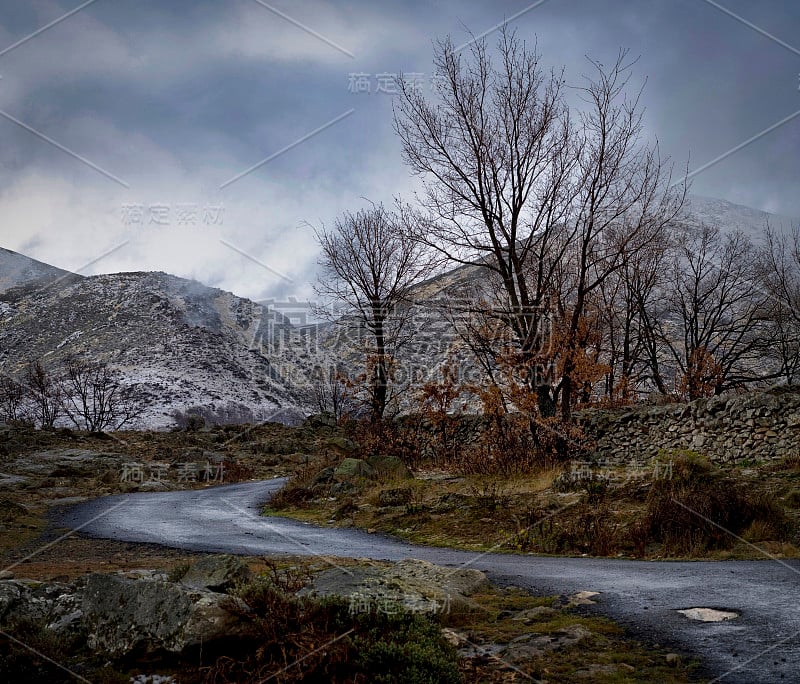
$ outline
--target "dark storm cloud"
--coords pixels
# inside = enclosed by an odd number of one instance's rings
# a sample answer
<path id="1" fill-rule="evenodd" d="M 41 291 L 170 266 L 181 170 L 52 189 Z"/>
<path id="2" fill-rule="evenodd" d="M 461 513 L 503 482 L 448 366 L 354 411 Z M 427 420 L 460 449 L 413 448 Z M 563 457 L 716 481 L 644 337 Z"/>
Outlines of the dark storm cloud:
<path id="1" fill-rule="evenodd" d="M 159 269 L 197 278 L 255 298 L 288 293 L 287 283 L 219 244 L 222 237 L 293 277 L 298 296 L 311 296 L 307 283 L 316 259 L 312 233 L 301 224 L 331 222 L 340 210 L 361 206 L 363 196 L 385 201 L 414 187 L 401 160 L 391 121 L 391 95 L 376 92 L 382 74 L 415 72 L 429 88 L 433 39 L 450 34 L 457 45 L 522 11 L 512 25 L 522 39 L 537 42 L 544 64 L 566 67 L 568 82 L 576 84 L 589 69 L 586 54 L 607 64 L 623 46 L 639 57 L 634 82 L 645 79 L 646 130 L 679 165 L 697 169 L 800 110 L 800 31 L 798 3 L 721 0 L 718 4 L 741 18 L 731 17 L 709 0 L 613 1 L 550 0 L 526 12 L 528 2 L 470 3 L 451 1 L 380 4 L 369 2 L 268 2 L 283 17 L 253 0 L 159 1 L 101 0 L 9 52 L 1 50 L 78 6 L 80 2 L 5 0 L 0 8 L 0 109 L 128 184 L 129 190 L 6 118 L 0 119 L 0 211 L 4 215 L 2 245 L 14 249 L 34 246 L 32 256 L 74 269 L 127 238 L 130 243 L 93 267 L 95 271 Z M 796 182 L 800 174 L 800 115 L 695 176 L 693 191 L 780 213 L 800 216 Z M 225 220 L 212 226 L 132 225 L 122 222 L 123 205 L 205 205 L 225 204 Z M 220 185 L 283 149 L 283 153 L 221 190 Z M 371 93 L 349 90 L 354 73 L 366 76 Z M 338 117 L 342 120 L 312 136 L 308 135 Z"/>

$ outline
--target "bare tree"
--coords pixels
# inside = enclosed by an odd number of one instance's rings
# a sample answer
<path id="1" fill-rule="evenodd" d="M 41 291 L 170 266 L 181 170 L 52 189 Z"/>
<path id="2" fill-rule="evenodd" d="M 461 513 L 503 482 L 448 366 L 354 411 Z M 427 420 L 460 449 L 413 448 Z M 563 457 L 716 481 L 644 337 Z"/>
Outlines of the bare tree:
<path id="1" fill-rule="evenodd" d="M 26 370 L 25 382 L 28 392 L 28 397 L 30 401 L 32 415 L 36 423 L 44 429 L 52 428 L 63 412 L 63 394 L 61 385 L 41 361 L 37 360 L 29 363 Z"/>
<path id="2" fill-rule="evenodd" d="M 661 370 L 661 342 L 656 338 L 652 316 L 656 304 L 663 295 L 667 271 L 664 267 L 668 257 L 669 242 L 665 234 L 645 248 L 624 253 L 622 267 L 600 286 L 601 307 L 605 320 L 603 325 L 604 329 L 609 370 L 605 380 L 605 392 L 609 399 L 633 400 L 643 391 L 648 392 L 654 389 L 666 395 L 668 390 L 664 383 Z"/>
<path id="3" fill-rule="evenodd" d="M 437 249 L 455 263 L 480 265 L 486 272 L 484 296 L 477 298 L 491 307 L 481 314 L 500 322 L 510 335 L 523 363 L 529 366 L 526 383 L 541 396 L 540 409 L 560 400 L 562 417 L 569 420 L 581 355 L 580 342 L 595 290 L 623 264 L 623 255 L 652 243 L 677 212 L 683 201 L 682 193 L 670 191 L 669 174 L 656 148 L 640 144 L 642 126 L 638 97 L 627 98 L 629 68 L 624 51 L 609 70 L 595 63 L 597 76 L 582 89 L 586 106 L 575 118 L 565 99 L 563 73 L 543 70 L 538 54 L 503 29 L 499 43 L 499 66 L 495 67 L 483 39 L 473 42 L 470 57 L 463 57 L 448 40 L 438 42 L 435 54 L 438 100 L 429 102 L 420 91 L 403 82 L 394 121 L 408 166 L 423 179 L 425 191 L 421 200 L 425 213 L 416 230 L 417 239 Z M 564 332 L 558 349 L 548 349 L 548 331 L 554 328 L 554 317 Z M 509 336 L 499 334 L 502 347 Z"/>
<path id="4" fill-rule="evenodd" d="M 572 288 L 565 301 L 569 320 L 560 380 L 555 392 L 561 392 L 561 415 L 568 420 L 573 402 L 575 358 L 579 358 L 581 321 L 602 284 L 638 252 L 649 249 L 662 239 L 665 229 L 679 213 L 684 201 L 686 189 L 679 191 L 671 189 L 671 174 L 659 154 L 658 146 L 648 146 L 641 143 L 642 119 L 638 93 L 629 98 L 630 64 L 626 64 L 627 52 L 621 50 L 615 64 L 608 70 L 598 63 L 593 63 L 597 76 L 582 89 L 587 107 L 582 113 L 578 137 L 580 154 L 577 197 L 568 218 L 574 227 L 574 251 L 569 261 L 574 271 Z"/>
<path id="5" fill-rule="evenodd" d="M 0 420 L 14 423 L 23 422 L 29 419 L 30 408 L 28 404 L 28 393 L 24 385 L 13 378 L 2 374 L 0 377 Z"/>
<path id="6" fill-rule="evenodd" d="M 780 363 L 782 377 L 789 383 L 795 382 L 800 374 L 800 228 L 796 228 L 789 234 L 778 232 L 767 223 L 764 239 L 758 254 L 758 268 L 759 284 L 771 298 L 773 306 L 773 315 L 771 320 L 769 337 L 773 343 L 772 347 Z"/>
<path id="7" fill-rule="evenodd" d="M 484 40 L 473 42 L 471 60 L 463 59 L 449 40 L 439 42 L 435 52 L 438 101 L 428 101 L 421 92 L 401 82 L 401 97 L 395 115 L 395 127 L 402 142 L 405 160 L 413 172 L 423 178 L 425 190 L 422 203 L 427 215 L 417 226 L 416 237 L 442 252 L 451 261 L 462 264 L 478 264 L 485 272 L 471 294 L 476 304 L 469 338 L 489 373 L 492 365 L 485 353 L 488 349 L 496 353 L 510 332 L 525 360 L 535 367 L 535 359 L 545 345 L 542 335 L 554 270 L 569 241 L 563 221 L 574 191 L 569 182 L 578 160 L 572 141 L 569 114 L 563 99 L 561 74 L 543 72 L 536 53 L 529 52 L 504 30 L 500 45 L 502 64 L 498 71 L 493 66 Z"/>
<path id="8" fill-rule="evenodd" d="M 315 368 L 311 375 L 312 386 L 311 392 L 315 406 L 322 413 L 328 412 L 338 421 L 351 412 L 352 402 L 346 387 L 347 379 L 343 369 L 335 366 L 323 367 L 319 366 Z"/>
<path id="9" fill-rule="evenodd" d="M 118 377 L 105 363 L 86 360 L 73 357 L 67 360 L 63 381 L 63 403 L 65 412 L 75 426 L 93 433 L 98 433 L 110 428 L 117 430 L 128 424 L 142 412 L 133 388 L 122 386 Z"/>
<path id="10" fill-rule="evenodd" d="M 322 270 L 315 289 L 327 301 L 333 303 L 338 323 L 365 330 L 367 335 L 364 341 L 365 367 L 372 421 L 379 421 L 383 416 L 390 398 L 392 367 L 398 345 L 402 342 L 410 310 L 409 297 L 411 288 L 429 275 L 433 263 L 419 243 L 410 239 L 401 225 L 400 214 L 386 210 L 382 205 L 373 205 L 356 213 L 348 212 L 336 220 L 332 230 L 320 229 L 316 233 L 322 252 L 320 264 Z"/>
<path id="11" fill-rule="evenodd" d="M 651 315 L 660 341 L 669 352 L 678 369 L 683 392 L 690 399 L 742 386 L 754 381 L 777 377 L 777 373 L 764 369 L 763 360 L 770 343 L 767 324 L 772 316 L 772 298 L 755 284 L 758 274 L 755 247 L 741 231 L 723 234 L 718 227 L 703 225 L 696 229 L 689 227 L 680 230 L 677 237 L 663 306 Z"/>

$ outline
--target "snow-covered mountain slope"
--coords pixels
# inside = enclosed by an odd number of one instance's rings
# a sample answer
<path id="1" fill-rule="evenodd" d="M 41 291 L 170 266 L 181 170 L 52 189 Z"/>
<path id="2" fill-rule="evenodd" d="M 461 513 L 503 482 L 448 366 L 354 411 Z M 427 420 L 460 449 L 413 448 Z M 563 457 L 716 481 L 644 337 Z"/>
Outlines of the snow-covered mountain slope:
<path id="1" fill-rule="evenodd" d="M 34 281 L 0 295 L 5 311 L 0 314 L 0 369 L 5 373 L 17 374 L 28 360 L 39 359 L 53 365 L 73 354 L 107 362 L 122 372 L 125 382 L 139 384 L 146 394 L 146 410 L 139 424 L 161 428 L 173 424 L 173 412 L 200 405 L 215 411 L 234 409 L 244 417 L 290 419 L 303 412 L 302 401 L 291 379 L 281 377 L 257 341 L 264 335 L 258 331 L 266 325 L 260 305 L 226 292 L 162 273 L 126 273 L 60 280 L 55 288 Z"/>
<path id="2" fill-rule="evenodd" d="M 786 231 L 800 225 L 800 219 L 774 214 L 729 202 L 724 200 L 695 195 L 689 195 L 684 210 L 687 224 L 696 225 L 706 224 L 712 226 L 718 226 L 726 231 L 741 230 L 756 242 L 763 236 L 767 224 L 779 231 Z"/>

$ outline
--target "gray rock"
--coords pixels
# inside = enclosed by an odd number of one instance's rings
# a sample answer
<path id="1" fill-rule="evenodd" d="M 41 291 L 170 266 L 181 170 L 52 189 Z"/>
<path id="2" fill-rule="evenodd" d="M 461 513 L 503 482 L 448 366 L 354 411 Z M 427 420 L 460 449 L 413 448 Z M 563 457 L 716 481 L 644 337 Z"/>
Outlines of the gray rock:
<path id="1" fill-rule="evenodd" d="M 240 558 L 226 554 L 221 555 L 204 556 L 192 564 L 180 580 L 186 586 L 218 592 L 225 592 L 232 588 L 238 583 L 245 582 L 251 578 L 251 573 L 248 567 Z"/>
<path id="2" fill-rule="evenodd" d="M 557 610 L 551 607 L 543 606 L 539 606 L 521 611 L 514 616 L 512 620 L 525 622 L 527 625 L 538 620 L 545 620 L 554 617 L 558 614 Z"/>
<path id="3" fill-rule="evenodd" d="M 389 604 L 397 605 L 413 612 L 444 614 L 451 612 L 470 612 L 476 608 L 467 597 L 489 585 L 485 573 L 472 569 L 442 567 L 422 560 L 403 560 L 386 569 L 375 568 L 357 569 L 334 568 L 323 572 L 316 576 L 311 587 L 303 592 L 324 595 L 336 594 L 350 599 L 354 606 L 366 609 L 371 606 L 384 607 Z"/>
<path id="4" fill-rule="evenodd" d="M 357 443 L 345 437 L 340 436 L 336 436 L 329 439 L 325 442 L 325 446 L 331 451 L 344 457 L 348 457 L 354 454 L 358 449 Z"/>
<path id="5" fill-rule="evenodd" d="M 331 467 L 326 467 L 321 470 L 314 476 L 309 484 L 309 488 L 313 490 L 316 488 L 321 488 L 330 484 L 334 479 L 335 468 Z"/>
<path id="6" fill-rule="evenodd" d="M 358 491 L 358 486 L 352 482 L 348 481 L 341 481 L 334 484 L 329 488 L 328 492 L 330 496 L 337 497 L 347 496 L 353 494 Z"/>
<path id="7" fill-rule="evenodd" d="M 5 624 L 12 624 L 19 621 L 30 621 L 44 624 L 55 632 L 80 630 L 81 608 L 82 599 L 77 593 L 78 585 L 72 585 L 56 583 L 41 583 L 24 580 L 0 581 L 0 620 Z"/>
<path id="8" fill-rule="evenodd" d="M 89 577 L 84 598 L 83 610 L 89 631 L 88 645 L 91 649 L 102 651 L 114 657 L 126 654 L 135 650 L 152 651 L 161 649 L 178 653 L 185 645 L 183 629 L 191 613 L 192 603 L 187 592 L 174 585 L 146 580 L 132 580 L 116 576 L 95 574 Z"/>
<path id="9" fill-rule="evenodd" d="M 88 632 L 87 645 L 114 658 L 130 654 L 166 652 L 181 653 L 201 645 L 205 648 L 218 642 L 252 635 L 252 627 L 233 612 L 234 607 L 246 612 L 248 608 L 240 600 L 208 591 L 194 590 L 183 586 L 155 580 L 132 580 L 117 575 L 89 575 L 83 598 L 84 623 Z"/>
<path id="10" fill-rule="evenodd" d="M 0 620 L 4 620 L 10 609 L 14 606 L 22 601 L 28 600 L 30 595 L 30 588 L 22 582 L 16 581 L 0 581 Z"/>
<path id="11" fill-rule="evenodd" d="M 400 506 L 405 505 L 411 502 L 413 498 L 413 490 L 407 486 L 403 488 L 396 488 L 380 491 L 378 498 L 378 502 L 380 506 L 385 507 Z"/>
<path id="12" fill-rule="evenodd" d="M 591 631 L 580 625 L 573 625 L 549 634 L 529 634 L 518 637 L 511 642 L 503 649 L 501 656 L 505 661 L 513 665 L 518 665 L 547 654 L 551 652 L 575 645 L 591 635 Z"/>
<path id="13" fill-rule="evenodd" d="M 316 575 L 313 579 L 311 586 L 300 591 L 300 595 L 316 594 L 324 596 L 334 595 L 347 597 L 374 581 L 378 581 L 382 574 L 382 569 L 378 567 L 368 568 L 360 567 L 342 568 L 332 568 Z"/>
<path id="14" fill-rule="evenodd" d="M 24 582 L 17 580 L 0 582 L 0 620 L 4 626 L 22 620 L 37 622 L 54 631 L 79 633 L 91 649 L 111 658 L 166 652 L 181 654 L 197 647 L 212 648 L 232 640 L 253 637 L 253 626 L 243 617 L 250 609 L 240 600 L 221 594 L 155 579 L 133 579 L 119 575 L 93 574 L 69 584 Z"/>

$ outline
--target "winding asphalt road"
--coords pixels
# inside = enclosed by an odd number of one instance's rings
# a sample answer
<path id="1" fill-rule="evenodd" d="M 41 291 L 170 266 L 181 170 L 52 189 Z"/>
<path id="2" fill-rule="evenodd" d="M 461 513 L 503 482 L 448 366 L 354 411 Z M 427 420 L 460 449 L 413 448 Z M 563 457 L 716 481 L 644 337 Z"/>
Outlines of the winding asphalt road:
<path id="1" fill-rule="evenodd" d="M 133 542 L 145 542 L 192 550 L 250 555 L 281 554 L 334 556 L 394 560 L 417 558 L 444 565 L 464 565 L 485 571 L 497 582 L 514 584 L 541 593 L 566 594 L 584 590 L 601 592 L 598 609 L 640 634 L 699 656 L 715 681 L 730 683 L 800 682 L 800 561 L 656 562 L 582 558 L 556 558 L 494 553 L 482 554 L 406 544 L 390 538 L 347 529 L 326 529 L 290 520 L 259 516 L 260 507 L 285 481 L 275 480 L 221 486 L 202 490 L 161 493 L 138 493 L 103 498 L 76 505 L 64 513 L 60 523 L 91 536 Z M 693 607 L 721 608 L 738 612 L 738 618 L 716 624 L 691 621 L 676 610 Z"/>

